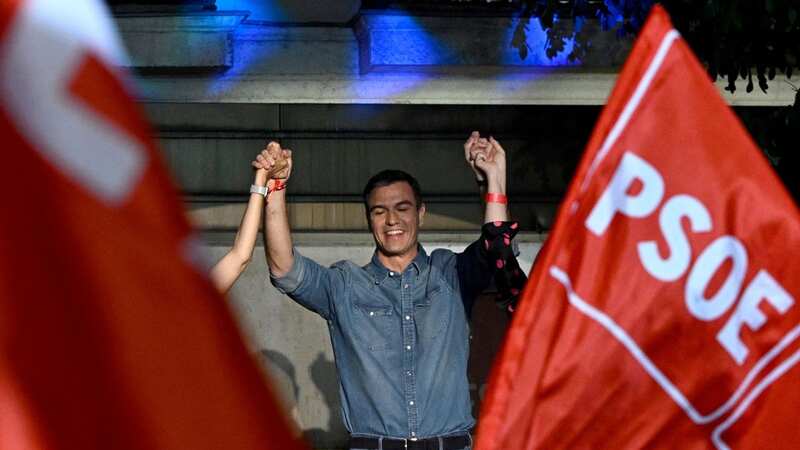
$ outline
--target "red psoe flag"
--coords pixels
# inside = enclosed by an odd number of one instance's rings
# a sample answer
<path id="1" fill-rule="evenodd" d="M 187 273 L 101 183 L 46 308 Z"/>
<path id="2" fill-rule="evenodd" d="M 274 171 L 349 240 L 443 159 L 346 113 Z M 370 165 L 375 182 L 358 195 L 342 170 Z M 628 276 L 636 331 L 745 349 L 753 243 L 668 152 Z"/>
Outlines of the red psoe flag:
<path id="1" fill-rule="evenodd" d="M 253 360 L 249 356 L 226 305 L 194 263 L 196 245 L 179 200 L 136 105 L 127 93 L 117 66 L 124 56 L 103 5 L 99 0 L 1 0 L 0 7 L 0 141 L 2 145 L 0 172 L 0 449 L 300 449 Z"/>
<path id="2" fill-rule="evenodd" d="M 538 260 L 494 370 L 479 422 L 476 450 L 587 449 L 706 449 L 795 449 L 800 444 L 800 367 L 800 306 L 797 301 L 800 290 L 800 214 L 783 186 L 661 8 L 656 5 L 642 31 L 594 131 L 543 254 Z"/>

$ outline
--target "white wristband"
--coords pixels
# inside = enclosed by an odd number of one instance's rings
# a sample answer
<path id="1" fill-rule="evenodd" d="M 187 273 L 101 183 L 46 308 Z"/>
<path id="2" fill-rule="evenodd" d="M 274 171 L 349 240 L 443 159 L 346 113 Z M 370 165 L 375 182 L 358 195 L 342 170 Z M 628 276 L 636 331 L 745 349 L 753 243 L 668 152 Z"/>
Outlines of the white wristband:
<path id="1" fill-rule="evenodd" d="M 258 186 L 253 184 L 250 188 L 250 193 L 253 194 L 251 193 L 259 194 L 265 197 L 269 194 L 269 190 L 268 187 L 264 186 Z"/>

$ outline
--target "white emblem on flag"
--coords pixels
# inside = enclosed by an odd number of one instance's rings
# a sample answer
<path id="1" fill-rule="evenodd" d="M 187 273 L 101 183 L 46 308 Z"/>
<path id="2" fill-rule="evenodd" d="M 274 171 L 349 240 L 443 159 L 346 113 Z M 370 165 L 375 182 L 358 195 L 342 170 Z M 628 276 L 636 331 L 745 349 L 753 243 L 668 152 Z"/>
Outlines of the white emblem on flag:
<path id="1" fill-rule="evenodd" d="M 5 108 L 29 143 L 58 169 L 105 202 L 116 205 L 125 201 L 134 188 L 146 165 L 146 155 L 139 143 L 107 121 L 70 94 L 68 87 L 87 54 L 91 52 L 108 64 L 118 64 L 124 60 L 124 54 L 101 4 L 95 0 L 30 0 L 23 3 L 5 40 L 0 55 L 0 88 L 3 92 Z"/>

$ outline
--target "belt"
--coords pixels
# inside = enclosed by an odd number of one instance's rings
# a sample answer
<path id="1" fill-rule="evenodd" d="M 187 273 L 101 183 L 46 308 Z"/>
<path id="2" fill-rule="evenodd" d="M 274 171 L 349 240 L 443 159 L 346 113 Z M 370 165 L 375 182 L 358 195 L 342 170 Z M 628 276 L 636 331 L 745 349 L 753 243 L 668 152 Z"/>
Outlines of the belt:
<path id="1" fill-rule="evenodd" d="M 373 449 L 394 450 L 460 450 L 468 447 L 471 443 L 468 435 L 456 435 L 454 436 L 436 437 L 420 439 L 403 439 L 383 438 L 382 441 L 378 438 L 366 437 L 351 437 L 349 443 L 350 449 Z M 440 438 L 442 442 L 442 448 L 439 447 Z"/>

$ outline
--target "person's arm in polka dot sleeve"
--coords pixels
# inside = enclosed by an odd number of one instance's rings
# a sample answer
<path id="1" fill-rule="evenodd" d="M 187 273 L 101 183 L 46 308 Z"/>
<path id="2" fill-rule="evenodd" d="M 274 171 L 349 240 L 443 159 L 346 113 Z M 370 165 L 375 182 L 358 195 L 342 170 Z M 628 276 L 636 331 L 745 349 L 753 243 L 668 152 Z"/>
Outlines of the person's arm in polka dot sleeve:
<path id="1" fill-rule="evenodd" d="M 520 294 L 527 282 L 527 278 L 520 268 L 511 242 L 519 230 L 518 222 L 505 221 L 507 222 L 490 222 L 483 225 L 482 232 L 482 237 L 487 254 L 486 257 L 491 261 L 494 272 L 494 280 L 497 291 L 495 300 L 498 306 L 510 312 L 514 311 Z"/>
<path id="2" fill-rule="evenodd" d="M 506 159 L 505 152 L 500 143 L 491 137 L 487 140 L 476 131 L 470 135 L 464 145 L 465 158 L 475 174 L 482 196 L 485 200 L 485 223 L 482 229 L 481 257 L 488 261 L 489 270 L 493 271 L 495 285 L 498 291 L 496 301 L 499 306 L 510 312 L 516 307 L 517 298 L 528 280 L 519 267 L 511 242 L 519 229 L 518 222 L 509 222 L 506 192 Z"/>

